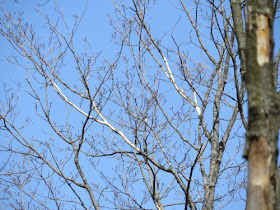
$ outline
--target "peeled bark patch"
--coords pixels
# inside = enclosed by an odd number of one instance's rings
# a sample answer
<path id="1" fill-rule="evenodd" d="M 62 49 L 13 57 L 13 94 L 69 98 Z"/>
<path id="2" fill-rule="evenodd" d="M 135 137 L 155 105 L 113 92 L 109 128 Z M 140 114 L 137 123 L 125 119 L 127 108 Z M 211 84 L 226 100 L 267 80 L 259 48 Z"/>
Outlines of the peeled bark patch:
<path id="1" fill-rule="evenodd" d="M 257 15 L 257 25 L 258 23 L 257 32 L 257 61 L 260 66 L 263 66 L 264 64 L 269 62 L 269 58 L 271 50 L 269 42 L 269 28 L 270 30 L 269 24 L 269 20 L 268 15 L 258 14 Z"/>
<path id="2" fill-rule="evenodd" d="M 248 206 L 250 206 L 250 209 L 273 209 L 274 197 L 271 193 L 274 187 L 271 182 L 271 178 L 272 176 L 270 168 L 272 159 L 272 152 L 270 146 L 268 142 L 268 138 L 264 136 L 261 136 L 256 139 L 252 140 L 249 153 L 249 177 L 248 177 L 250 189 L 251 196 L 248 196 Z M 262 199 L 249 199 L 251 198 L 264 198 Z"/>

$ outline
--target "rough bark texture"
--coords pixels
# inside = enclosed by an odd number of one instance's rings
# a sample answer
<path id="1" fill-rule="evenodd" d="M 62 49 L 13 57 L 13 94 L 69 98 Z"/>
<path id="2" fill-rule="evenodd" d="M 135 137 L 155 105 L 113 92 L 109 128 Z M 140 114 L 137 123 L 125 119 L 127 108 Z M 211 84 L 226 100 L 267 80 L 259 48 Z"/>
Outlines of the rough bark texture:
<path id="1" fill-rule="evenodd" d="M 277 143 L 278 139 L 279 122 L 278 118 L 279 114 L 278 103 L 279 97 L 274 84 L 273 63 L 273 41 L 272 37 L 273 33 L 273 0 L 252 0 L 248 1 L 247 18 L 247 65 L 246 82 L 248 93 L 249 121 L 249 125 L 247 133 L 247 143 L 244 155 L 248 160 L 249 165 L 248 176 L 248 188 L 246 209 L 276 209 L 276 184 L 278 177 L 277 163 L 278 151 Z"/>

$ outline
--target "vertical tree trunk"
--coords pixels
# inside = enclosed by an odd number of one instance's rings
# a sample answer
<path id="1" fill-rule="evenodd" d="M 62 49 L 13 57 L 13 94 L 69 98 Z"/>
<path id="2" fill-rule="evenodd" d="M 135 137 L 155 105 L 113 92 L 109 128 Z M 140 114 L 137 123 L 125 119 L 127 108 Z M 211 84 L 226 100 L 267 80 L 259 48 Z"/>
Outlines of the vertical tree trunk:
<path id="1" fill-rule="evenodd" d="M 248 0 L 247 15 L 247 63 L 246 84 L 248 92 L 249 124 L 247 135 L 247 141 L 244 155 L 248 160 L 248 185 L 246 209 L 251 210 L 264 209 L 268 210 L 276 208 L 276 184 L 278 177 L 277 161 L 278 153 L 278 145 L 277 147 L 279 124 L 279 97 L 274 84 L 273 63 L 273 4 L 273 0 Z"/>

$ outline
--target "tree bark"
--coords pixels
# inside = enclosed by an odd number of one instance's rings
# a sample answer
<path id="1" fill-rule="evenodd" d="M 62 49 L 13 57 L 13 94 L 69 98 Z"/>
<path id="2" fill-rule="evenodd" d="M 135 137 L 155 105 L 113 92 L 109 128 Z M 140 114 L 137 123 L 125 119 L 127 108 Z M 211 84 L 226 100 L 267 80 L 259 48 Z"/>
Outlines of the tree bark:
<path id="1" fill-rule="evenodd" d="M 248 0 L 247 11 L 247 62 L 246 83 L 248 94 L 249 124 L 247 134 L 247 140 L 244 155 L 248 160 L 248 184 L 246 210 L 268 209 L 276 209 L 276 184 L 278 177 L 277 159 L 278 155 L 278 145 L 277 147 L 279 124 L 279 97 L 274 84 L 273 63 L 273 0 Z"/>

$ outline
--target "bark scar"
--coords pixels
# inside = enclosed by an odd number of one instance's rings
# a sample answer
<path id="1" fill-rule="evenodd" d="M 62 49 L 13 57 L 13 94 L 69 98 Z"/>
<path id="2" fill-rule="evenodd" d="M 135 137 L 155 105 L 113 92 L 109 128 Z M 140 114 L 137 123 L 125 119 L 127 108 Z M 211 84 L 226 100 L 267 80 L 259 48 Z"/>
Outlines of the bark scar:
<path id="1" fill-rule="evenodd" d="M 269 15 L 267 14 L 257 14 L 257 26 L 258 24 L 257 31 L 257 61 L 260 66 L 264 65 L 264 64 L 269 62 L 270 51 L 269 38 Z"/>

